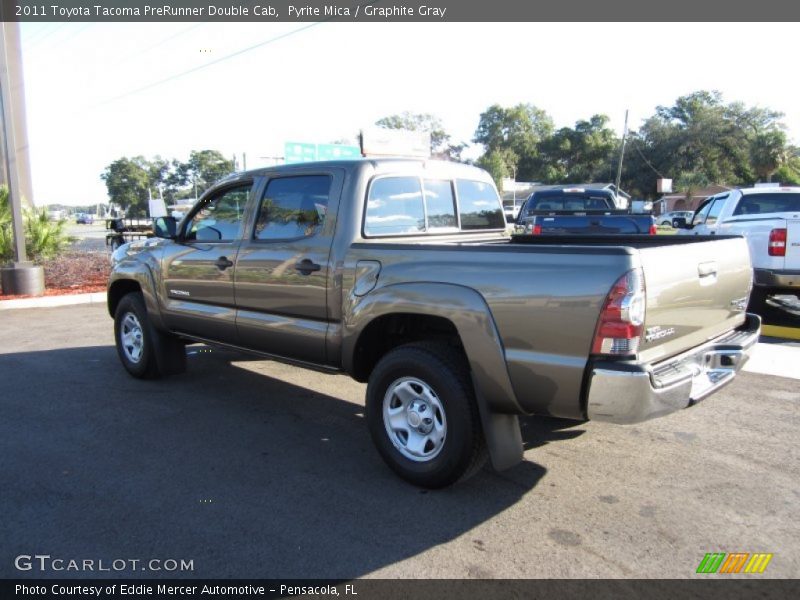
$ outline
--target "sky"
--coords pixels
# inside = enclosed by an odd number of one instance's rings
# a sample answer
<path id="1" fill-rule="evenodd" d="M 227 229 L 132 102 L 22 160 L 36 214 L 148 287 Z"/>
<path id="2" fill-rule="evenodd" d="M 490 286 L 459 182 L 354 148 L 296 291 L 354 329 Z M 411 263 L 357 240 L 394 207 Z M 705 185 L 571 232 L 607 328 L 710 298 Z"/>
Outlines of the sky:
<path id="1" fill-rule="evenodd" d="M 35 204 L 85 205 L 108 201 L 101 174 L 106 166 L 123 155 L 186 160 L 191 150 L 214 149 L 229 157 L 246 155 L 248 169 L 274 163 L 287 141 L 325 143 L 351 138 L 384 116 L 409 111 L 436 115 L 456 142 L 472 140 L 481 113 L 493 104 L 531 103 L 548 112 L 560 128 L 599 113 L 610 117 L 610 124 L 621 137 L 626 108 L 630 111 L 629 127 L 635 129 L 661 105 L 670 107 L 679 96 L 702 89 L 721 91 L 725 102 L 739 101 L 784 112 L 788 136 L 796 144 L 800 138 L 800 86 L 793 75 L 798 25 L 790 23 L 693 24 L 679 23 L 320 23 L 22 23 L 21 27 L 28 130 Z M 475 145 L 465 154 L 476 158 L 482 149 Z"/>

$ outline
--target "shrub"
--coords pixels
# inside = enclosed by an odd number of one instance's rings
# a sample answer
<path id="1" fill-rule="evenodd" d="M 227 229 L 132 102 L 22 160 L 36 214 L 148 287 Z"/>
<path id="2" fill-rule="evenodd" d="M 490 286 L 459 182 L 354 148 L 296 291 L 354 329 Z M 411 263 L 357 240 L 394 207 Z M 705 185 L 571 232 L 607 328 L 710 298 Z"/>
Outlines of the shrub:
<path id="1" fill-rule="evenodd" d="M 46 208 L 23 207 L 23 219 L 25 235 L 27 258 L 37 263 L 41 263 L 58 255 L 69 245 L 72 240 L 65 232 L 66 220 L 50 221 Z M 0 186 L 0 262 L 6 262 L 12 260 L 14 256 L 12 217 L 7 186 Z"/>

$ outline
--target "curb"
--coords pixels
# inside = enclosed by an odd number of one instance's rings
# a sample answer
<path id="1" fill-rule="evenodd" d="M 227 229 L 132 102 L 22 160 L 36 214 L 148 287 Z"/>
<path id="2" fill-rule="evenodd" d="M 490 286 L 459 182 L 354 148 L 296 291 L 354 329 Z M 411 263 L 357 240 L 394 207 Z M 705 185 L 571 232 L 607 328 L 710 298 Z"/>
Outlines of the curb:
<path id="1" fill-rule="evenodd" d="M 4 310 L 30 308 L 44 308 L 83 304 L 91 304 L 106 303 L 106 292 L 94 292 L 96 293 L 74 294 L 15 299 L 0 301 L 0 311 Z"/>
<path id="2" fill-rule="evenodd" d="M 800 340 L 800 328 L 794 327 L 788 327 L 769 325 L 762 325 L 762 335 L 772 337 L 784 339 Z"/>

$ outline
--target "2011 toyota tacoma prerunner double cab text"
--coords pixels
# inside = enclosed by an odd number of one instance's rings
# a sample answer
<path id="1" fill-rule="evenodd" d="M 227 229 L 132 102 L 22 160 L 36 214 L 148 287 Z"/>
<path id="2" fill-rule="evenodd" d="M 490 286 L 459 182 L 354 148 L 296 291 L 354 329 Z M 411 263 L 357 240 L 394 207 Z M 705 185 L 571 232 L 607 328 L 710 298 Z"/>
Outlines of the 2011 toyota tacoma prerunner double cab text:
<path id="1" fill-rule="evenodd" d="M 699 401 L 732 379 L 747 359 L 759 336 L 760 319 L 745 313 L 752 276 L 747 244 L 741 237 L 612 236 L 508 236 L 500 199 L 490 176 L 480 169 L 454 163 L 397 159 L 362 160 L 279 166 L 232 175 L 210 189 L 179 224 L 167 217 L 155 220 L 157 237 L 125 244 L 114 253 L 107 308 L 115 320 L 115 342 L 123 365 L 134 377 L 151 378 L 184 371 L 187 343 L 214 343 L 325 370 L 345 372 L 366 385 L 366 418 L 375 446 L 388 465 L 402 477 L 425 488 L 446 486 L 475 473 L 489 456 L 495 469 L 509 468 L 521 460 L 523 449 L 517 415 L 539 415 L 633 423 L 675 411 Z"/>

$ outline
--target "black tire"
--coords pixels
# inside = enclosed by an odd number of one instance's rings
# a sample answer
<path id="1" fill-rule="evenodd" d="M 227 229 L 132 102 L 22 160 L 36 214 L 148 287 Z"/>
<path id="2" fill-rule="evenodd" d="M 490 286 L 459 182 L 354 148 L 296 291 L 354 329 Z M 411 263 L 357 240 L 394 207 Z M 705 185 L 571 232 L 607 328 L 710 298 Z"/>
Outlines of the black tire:
<path id="1" fill-rule="evenodd" d="M 387 465 L 401 477 L 413 484 L 427 488 L 441 488 L 466 479 L 478 472 L 486 461 L 487 452 L 474 392 L 466 360 L 460 352 L 444 344 L 432 343 L 413 343 L 396 348 L 388 353 L 380 360 L 370 376 L 366 396 L 366 417 L 374 444 Z M 423 450 L 430 448 L 430 457 L 420 456 L 409 458 L 409 435 L 418 436 L 417 431 L 408 424 L 405 441 L 401 432 L 389 433 L 390 426 L 385 422 L 384 403 L 390 409 L 393 402 L 400 403 L 399 396 L 388 393 L 402 385 L 411 386 L 422 399 L 425 387 L 418 387 L 421 382 L 432 393 L 435 404 L 429 405 L 428 412 L 419 413 L 414 417 L 415 423 L 421 413 L 431 415 L 431 410 L 444 412 L 441 421 L 445 424 L 442 444 L 425 442 Z M 395 408 L 404 415 L 409 415 L 409 408 L 404 404 Z"/>
<path id="2" fill-rule="evenodd" d="M 752 312 L 758 314 L 762 314 L 767 306 L 766 303 L 767 298 L 772 292 L 770 289 L 758 286 L 754 286 L 751 292 L 747 310 L 748 312 Z"/>
<path id="3" fill-rule="evenodd" d="M 157 378 L 166 375 L 176 374 L 184 371 L 186 367 L 186 358 L 185 345 L 181 340 L 157 330 L 149 320 L 143 296 L 140 292 L 132 292 L 123 297 L 116 308 L 114 329 L 115 343 L 120 360 L 127 371 L 134 377 L 145 379 Z"/>

